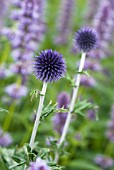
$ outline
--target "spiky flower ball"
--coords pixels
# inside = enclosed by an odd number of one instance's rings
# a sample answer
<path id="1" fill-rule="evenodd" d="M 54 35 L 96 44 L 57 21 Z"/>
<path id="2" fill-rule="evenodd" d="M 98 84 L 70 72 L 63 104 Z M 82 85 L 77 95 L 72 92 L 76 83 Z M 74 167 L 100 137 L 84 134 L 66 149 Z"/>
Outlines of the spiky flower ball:
<path id="1" fill-rule="evenodd" d="M 43 51 L 38 55 L 40 56 L 36 56 L 34 64 L 34 70 L 36 77 L 37 78 L 44 82 L 53 82 L 57 81 L 62 77 L 63 77 L 66 71 L 66 65 L 64 59 L 63 59 L 61 54 L 56 51 L 49 50 L 45 50 Z"/>
<path id="2" fill-rule="evenodd" d="M 79 50 L 85 52 L 89 52 L 95 48 L 97 44 L 98 40 L 98 37 L 96 32 L 92 29 L 88 27 L 84 27 L 86 28 L 82 28 L 79 30 L 78 31 L 75 36 L 75 42 L 76 48 L 77 46 Z"/>

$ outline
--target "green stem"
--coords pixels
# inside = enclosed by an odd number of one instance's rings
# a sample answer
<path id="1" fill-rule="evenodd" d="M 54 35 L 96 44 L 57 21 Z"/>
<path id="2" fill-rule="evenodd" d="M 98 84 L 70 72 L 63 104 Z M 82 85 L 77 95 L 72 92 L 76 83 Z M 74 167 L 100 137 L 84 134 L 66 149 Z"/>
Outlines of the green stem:
<path id="1" fill-rule="evenodd" d="M 6 119 L 5 119 L 3 127 L 4 131 L 8 131 L 9 127 L 10 127 L 11 121 L 13 117 L 15 108 L 15 102 L 12 102 L 14 103 L 10 106 L 9 110 L 9 114 L 7 114 Z"/>

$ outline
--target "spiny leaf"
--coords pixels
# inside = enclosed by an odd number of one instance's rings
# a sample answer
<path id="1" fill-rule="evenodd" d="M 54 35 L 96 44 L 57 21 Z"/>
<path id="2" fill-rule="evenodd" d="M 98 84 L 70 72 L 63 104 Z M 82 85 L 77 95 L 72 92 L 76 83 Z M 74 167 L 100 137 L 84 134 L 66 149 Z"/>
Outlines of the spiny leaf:
<path id="1" fill-rule="evenodd" d="M 0 107 L 0 112 L 5 112 L 9 113 L 9 111 L 5 109 L 1 108 Z"/>
<path id="2" fill-rule="evenodd" d="M 26 163 L 26 161 L 22 162 L 11 166 L 10 165 L 9 170 L 14 168 L 18 166 L 20 166 Z"/>

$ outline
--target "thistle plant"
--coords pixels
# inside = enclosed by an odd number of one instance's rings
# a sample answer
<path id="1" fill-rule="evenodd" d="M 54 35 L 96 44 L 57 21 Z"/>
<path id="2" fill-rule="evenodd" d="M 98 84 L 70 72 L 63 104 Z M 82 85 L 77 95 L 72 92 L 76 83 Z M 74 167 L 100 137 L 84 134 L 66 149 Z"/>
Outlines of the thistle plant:
<path id="1" fill-rule="evenodd" d="M 80 62 L 77 77 L 75 77 L 75 88 L 74 86 L 72 96 L 69 108 L 69 110 L 65 124 L 63 130 L 62 134 L 58 143 L 58 147 L 60 147 L 63 143 L 67 134 L 69 128 L 70 120 L 71 122 L 72 113 L 74 109 L 75 103 L 77 99 L 78 95 L 79 85 L 80 87 L 81 76 L 83 72 L 85 60 L 86 58 L 86 53 L 90 52 L 91 50 L 95 49 L 96 45 L 97 47 L 98 36 L 97 38 L 97 33 L 92 29 L 88 27 L 89 28 L 83 28 L 78 31 L 75 36 L 75 44 L 82 53 Z M 58 160 L 58 156 L 57 154 L 55 159 L 56 161 Z"/>
<path id="2" fill-rule="evenodd" d="M 51 82 L 55 82 L 57 81 L 64 76 L 66 69 L 66 65 L 64 59 L 63 59 L 61 54 L 56 51 L 48 50 L 44 50 L 38 55 L 40 56 L 36 56 L 34 64 L 34 71 L 37 79 L 41 79 L 39 80 L 43 81 L 43 85 L 42 90 L 40 94 L 40 99 L 37 113 L 36 118 L 33 129 L 30 141 L 30 147 L 33 148 L 36 135 L 38 126 L 39 126 L 40 120 L 40 118 L 42 111 L 45 95 L 46 94 L 47 84 Z"/>

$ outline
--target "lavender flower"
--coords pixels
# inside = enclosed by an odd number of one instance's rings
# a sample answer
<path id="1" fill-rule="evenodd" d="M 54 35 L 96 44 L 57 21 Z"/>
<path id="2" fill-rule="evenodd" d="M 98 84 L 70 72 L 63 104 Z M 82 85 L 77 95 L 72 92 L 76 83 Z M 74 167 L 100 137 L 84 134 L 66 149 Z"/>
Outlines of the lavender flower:
<path id="1" fill-rule="evenodd" d="M 32 67 L 31 62 L 33 62 L 29 60 L 25 62 L 19 61 L 15 64 L 13 64 L 10 66 L 10 70 L 14 73 L 16 74 L 20 74 L 24 76 L 25 75 L 30 75 L 28 74 L 32 73 Z"/>
<path id="2" fill-rule="evenodd" d="M 101 65 L 99 65 L 101 64 L 96 61 L 98 60 L 94 60 L 90 58 L 87 58 L 85 62 L 84 70 L 88 70 L 97 71 L 101 71 L 102 69 Z"/>
<path id="3" fill-rule="evenodd" d="M 107 169 L 113 166 L 113 160 L 109 157 L 107 157 L 103 155 L 98 155 L 94 158 L 96 159 L 94 160 L 96 164 L 100 166 L 101 168 L 106 169 Z"/>
<path id="4" fill-rule="evenodd" d="M 87 86 L 92 87 L 96 86 L 96 82 L 94 78 L 93 77 L 89 77 L 85 75 L 82 75 L 81 83 L 84 87 L 85 86 L 89 87 Z"/>
<path id="5" fill-rule="evenodd" d="M 64 76 L 66 69 L 66 67 L 64 59 L 63 59 L 61 54 L 55 51 L 49 50 L 44 50 L 46 51 L 42 51 L 39 55 L 40 56 L 36 56 L 34 64 L 34 71 L 36 75 L 37 78 L 45 82 L 51 82 L 59 80 L 60 78 Z"/>
<path id="6" fill-rule="evenodd" d="M 114 142 L 114 105 L 112 105 L 110 116 L 111 119 L 107 122 L 107 129 L 105 134 L 109 141 Z"/>
<path id="7" fill-rule="evenodd" d="M 38 48 L 38 43 L 40 43 L 43 37 L 43 35 L 45 31 L 45 25 L 43 20 L 44 18 L 43 16 L 44 12 L 44 8 L 43 8 L 45 0 L 34 0 L 36 1 L 27 0 L 25 1 L 18 2 L 16 3 L 20 3 L 20 7 L 17 14 L 17 10 L 13 15 L 13 18 L 18 20 L 18 30 L 15 34 L 14 40 L 13 38 L 12 41 L 12 47 L 17 49 L 18 48 L 19 52 L 21 48 L 21 51 L 20 56 L 17 58 L 20 58 L 22 61 L 25 57 L 23 56 L 27 55 L 27 58 L 29 53 L 32 53 L 32 57 L 34 53 Z M 15 60 L 15 55 L 14 58 Z M 19 4 L 18 5 L 19 7 Z"/>
<path id="8" fill-rule="evenodd" d="M 90 120 L 95 120 L 96 119 L 96 115 L 95 110 L 91 109 L 89 109 L 87 114 L 87 118 Z"/>
<path id="9" fill-rule="evenodd" d="M 58 19 L 57 24 L 57 31 L 58 33 L 55 40 L 55 43 L 60 44 L 66 44 L 68 41 L 69 35 L 71 31 L 72 22 L 73 16 L 74 7 L 75 3 L 74 0 L 62 0 L 61 3 L 61 5 Z"/>
<path id="10" fill-rule="evenodd" d="M 7 75 L 7 71 L 5 65 L 0 65 L 0 79 L 4 79 Z"/>
<path id="11" fill-rule="evenodd" d="M 15 98 L 19 98 L 23 96 L 26 96 L 27 92 L 27 90 L 25 86 L 27 80 L 27 76 L 30 74 L 32 69 L 31 68 L 32 58 L 36 50 L 38 49 L 39 45 L 43 38 L 45 31 L 44 14 L 44 10 L 45 0 L 25 0 L 19 1 L 20 0 L 15 0 L 12 2 L 15 8 L 14 12 L 13 13 L 11 16 L 13 19 L 17 21 L 17 29 L 12 35 L 14 36 L 9 36 L 11 35 L 11 31 L 7 30 L 6 31 L 7 36 L 9 37 L 11 42 L 12 48 L 12 54 L 13 58 L 15 61 L 15 63 L 10 67 L 12 72 L 20 75 L 22 80 L 20 85 L 19 86 L 16 84 L 12 84 L 11 86 L 7 87 L 5 91 L 12 97 Z"/>
<path id="12" fill-rule="evenodd" d="M 52 121 L 53 119 L 53 125 L 55 130 L 60 134 L 62 133 L 63 128 L 67 115 L 67 113 L 63 113 L 59 112 L 60 113 L 56 113 L 53 118 Z M 57 98 L 58 104 L 58 108 L 60 108 L 65 107 L 63 108 L 67 109 L 70 102 L 70 98 L 69 94 L 65 92 L 61 92 L 58 96 Z"/>
<path id="13" fill-rule="evenodd" d="M 88 12 L 86 16 L 86 20 L 89 22 L 90 21 L 94 18 L 94 16 L 97 12 L 98 7 L 100 3 L 100 1 L 98 0 L 88 0 L 88 5 L 87 3 L 88 8 L 87 9 L 88 11 L 86 12 Z"/>
<path id="14" fill-rule="evenodd" d="M 3 130 L 0 129 L 0 146 L 4 146 L 5 147 L 11 145 L 13 140 L 9 133 L 4 133 Z"/>
<path id="15" fill-rule="evenodd" d="M 99 48 L 98 48 L 94 51 L 89 54 L 91 56 L 99 58 L 103 58 L 110 54 L 109 51 L 109 45 L 111 44 L 112 40 L 113 27 L 114 19 L 114 10 L 112 2 L 108 0 L 104 0 L 104 1 L 100 3 L 98 11 L 95 16 L 93 22 L 93 24 L 92 24 L 95 29 L 98 33 L 100 43 L 99 41 Z"/>
<path id="16" fill-rule="evenodd" d="M 101 65 L 99 65 L 101 64 L 96 61 L 98 60 L 96 60 L 92 58 L 92 59 L 89 57 L 88 57 L 85 62 L 84 69 L 85 70 L 99 71 L 103 70 L 102 69 Z M 76 65 L 77 66 L 79 67 L 79 62 L 77 62 Z"/>
<path id="17" fill-rule="evenodd" d="M 28 91 L 26 87 L 26 86 L 16 84 L 12 84 L 10 85 L 5 88 L 5 92 L 11 97 L 15 99 L 16 99 L 26 96 Z"/>
<path id="18" fill-rule="evenodd" d="M 3 1 L 5 0 L 0 0 L 0 18 L 1 16 L 0 23 L 0 35 L 3 27 L 4 29 L 4 21 L 5 15 L 6 17 L 8 13 L 8 9 L 7 11 L 9 5 L 9 1 L 7 0 Z"/>
<path id="19" fill-rule="evenodd" d="M 79 50 L 85 52 L 89 52 L 94 49 L 95 49 L 98 42 L 98 37 L 96 32 L 92 29 L 88 27 L 84 27 L 86 28 L 83 28 L 79 30 L 78 31 L 75 36 L 75 44 Z"/>
<path id="20" fill-rule="evenodd" d="M 51 169 L 47 166 L 46 161 L 45 161 L 38 157 L 36 160 L 36 162 L 31 162 L 30 164 L 30 168 L 29 166 L 28 170 L 49 170 Z"/>

